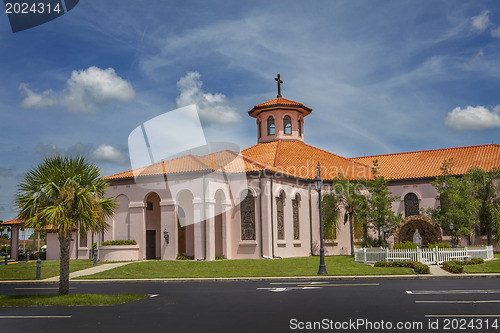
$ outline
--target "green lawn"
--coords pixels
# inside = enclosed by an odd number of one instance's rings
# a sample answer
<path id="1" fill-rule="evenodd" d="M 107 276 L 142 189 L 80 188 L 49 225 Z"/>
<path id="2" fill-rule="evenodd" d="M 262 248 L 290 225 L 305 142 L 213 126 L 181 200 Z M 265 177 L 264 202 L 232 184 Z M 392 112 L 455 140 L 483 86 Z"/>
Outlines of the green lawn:
<path id="1" fill-rule="evenodd" d="M 500 273 L 500 253 L 496 253 L 495 256 L 496 260 L 494 260 L 488 261 L 483 264 L 475 265 L 468 265 L 464 266 L 464 272 L 467 273 Z"/>
<path id="2" fill-rule="evenodd" d="M 34 306 L 67 306 L 74 305 L 85 306 L 108 305 L 120 304 L 145 298 L 147 296 L 143 294 L 130 294 L 108 295 L 84 294 L 76 294 L 61 296 L 53 294 L 48 295 L 0 295 L 0 307 Z"/>
<path id="3" fill-rule="evenodd" d="M 305 276 L 317 276 L 319 257 L 303 257 L 301 258 L 293 258 L 270 260 L 265 259 L 259 260 L 254 259 L 244 260 L 230 260 L 207 262 L 181 261 L 151 261 L 134 263 L 96 274 L 82 277 L 86 279 L 111 279 L 172 278 L 208 278 L 231 277 L 282 277 Z M 377 268 L 354 262 L 351 256 L 331 256 L 324 259 L 329 275 L 383 275 L 414 274 L 410 268 L 383 267 Z"/>
<path id="4" fill-rule="evenodd" d="M 27 263 L 19 263 L 0 266 L 0 280 L 36 280 L 36 262 L 29 262 Z M 60 275 L 59 274 L 59 268 L 60 264 L 58 260 L 56 261 L 51 260 L 49 261 L 42 261 L 41 279 L 43 279 Z M 82 259 L 78 260 L 70 260 L 70 272 L 76 271 L 92 267 L 92 261 L 88 259 Z"/>

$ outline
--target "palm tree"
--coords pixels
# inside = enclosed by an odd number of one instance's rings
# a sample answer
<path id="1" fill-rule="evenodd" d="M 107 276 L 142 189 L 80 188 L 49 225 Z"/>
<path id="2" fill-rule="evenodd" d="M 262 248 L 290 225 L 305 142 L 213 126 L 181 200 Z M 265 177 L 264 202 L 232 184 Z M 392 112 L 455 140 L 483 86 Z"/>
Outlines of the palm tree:
<path id="1" fill-rule="evenodd" d="M 25 227 L 40 229 L 48 228 L 57 230 L 60 247 L 60 266 L 59 295 L 65 295 L 69 293 L 69 254 L 71 238 L 74 231 L 78 229 L 81 233 L 94 232 L 104 232 L 109 226 L 105 221 L 114 214 L 117 205 L 114 198 L 104 198 L 107 182 L 101 178 L 99 168 L 87 161 L 82 157 L 64 157 L 59 154 L 45 159 L 40 164 L 25 175 L 23 180 L 18 186 L 15 202 L 19 210 L 18 218 L 24 222 Z"/>
<path id="2" fill-rule="evenodd" d="M 361 210 L 365 199 L 364 195 L 359 192 L 356 184 L 344 179 L 339 179 L 333 182 L 331 191 L 323 197 L 323 222 L 327 235 L 329 234 L 334 235 L 337 227 L 337 222 L 342 210 L 344 213 L 344 225 L 349 221 L 350 239 L 350 254 L 354 256 L 354 218 Z"/>

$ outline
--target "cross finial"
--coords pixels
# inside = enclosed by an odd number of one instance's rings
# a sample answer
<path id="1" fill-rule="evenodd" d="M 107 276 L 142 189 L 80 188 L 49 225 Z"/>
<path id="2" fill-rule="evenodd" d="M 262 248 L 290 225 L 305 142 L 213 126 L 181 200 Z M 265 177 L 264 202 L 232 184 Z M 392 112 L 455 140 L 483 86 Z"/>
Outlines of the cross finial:
<path id="1" fill-rule="evenodd" d="M 278 85 L 278 93 L 277 98 L 283 97 L 281 95 L 281 84 L 283 84 L 283 82 L 280 78 L 280 74 L 277 74 L 277 78 L 274 79 L 277 81 Z"/>

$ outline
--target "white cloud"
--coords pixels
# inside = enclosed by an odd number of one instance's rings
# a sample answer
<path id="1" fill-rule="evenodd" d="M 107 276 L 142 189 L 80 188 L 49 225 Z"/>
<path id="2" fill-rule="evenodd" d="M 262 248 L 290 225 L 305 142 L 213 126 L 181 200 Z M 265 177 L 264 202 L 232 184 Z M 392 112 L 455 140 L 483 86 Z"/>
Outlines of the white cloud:
<path id="1" fill-rule="evenodd" d="M 464 109 L 457 107 L 450 112 L 449 112 L 445 119 L 445 125 L 450 128 L 457 131 L 472 130 L 482 130 L 495 127 L 500 127 L 500 106 L 496 106 L 492 111 L 482 106 L 471 107 L 473 106 L 468 106 Z"/>
<path id="2" fill-rule="evenodd" d="M 490 23 L 488 15 L 489 15 L 490 11 L 486 10 L 484 11 L 478 15 L 471 18 L 472 28 L 474 30 L 479 32 L 483 32 L 486 30 Z"/>
<path id="3" fill-rule="evenodd" d="M 72 111 L 94 111 L 100 106 L 108 103 L 113 100 L 124 102 L 130 102 L 135 96 L 135 91 L 130 83 L 117 75 L 113 68 L 103 69 L 93 66 L 85 70 L 75 70 L 71 73 L 71 77 L 67 81 L 67 86 L 61 93 L 56 93 L 50 89 L 41 93 L 37 93 L 28 88 L 28 84 L 24 83 L 20 85 L 19 89 L 25 98 L 20 105 L 26 108 L 42 108 L 56 105 L 65 107 Z"/>
<path id="4" fill-rule="evenodd" d="M 202 89 L 201 75 L 197 72 L 188 72 L 185 76 L 180 79 L 177 83 L 180 93 L 176 100 L 178 108 L 193 104 L 196 104 L 201 121 L 208 124 L 216 123 L 217 124 L 225 124 L 239 122 L 241 119 L 240 115 L 236 112 L 235 108 L 231 107 L 225 95 L 218 93 L 213 94 L 205 92 Z"/>
<path id="5" fill-rule="evenodd" d="M 96 149 L 92 152 L 91 157 L 93 160 L 101 162 L 107 162 L 117 164 L 123 164 L 127 162 L 126 156 L 120 151 L 116 148 L 110 145 L 102 144 Z"/>
<path id="6" fill-rule="evenodd" d="M 496 28 L 491 30 L 491 36 L 495 38 L 500 38 L 500 27 L 498 27 Z"/>

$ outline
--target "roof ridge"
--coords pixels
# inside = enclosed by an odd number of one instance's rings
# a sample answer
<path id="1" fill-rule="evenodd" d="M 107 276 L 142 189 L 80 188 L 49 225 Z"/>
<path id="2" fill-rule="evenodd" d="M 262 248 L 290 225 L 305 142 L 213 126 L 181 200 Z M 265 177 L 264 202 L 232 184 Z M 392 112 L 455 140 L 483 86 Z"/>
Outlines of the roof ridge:
<path id="1" fill-rule="evenodd" d="M 461 149 L 474 148 L 492 146 L 496 146 L 500 147 L 500 145 L 498 144 L 484 144 L 480 145 L 466 146 L 453 147 L 441 148 L 422 150 L 410 151 L 395 153 L 382 154 L 352 157 L 348 158 L 349 159 L 355 159 L 382 156 L 400 155 L 425 152 L 443 151 L 450 150 Z"/>
<path id="2" fill-rule="evenodd" d="M 273 163 L 273 167 L 276 167 L 276 165 L 279 159 L 279 153 L 281 144 L 281 140 L 277 140 L 277 143 L 275 153 L 275 157 Z"/>
<path id="3" fill-rule="evenodd" d="M 365 164 L 357 161 L 352 161 L 351 158 L 349 158 L 333 153 L 317 147 L 304 143 L 305 142 L 296 141 L 296 142 L 307 146 L 317 150 L 321 151 L 330 155 L 333 155 L 337 157 L 345 160 L 349 160 L 349 161 L 360 165 L 363 166 L 371 168 L 371 166 Z"/>

